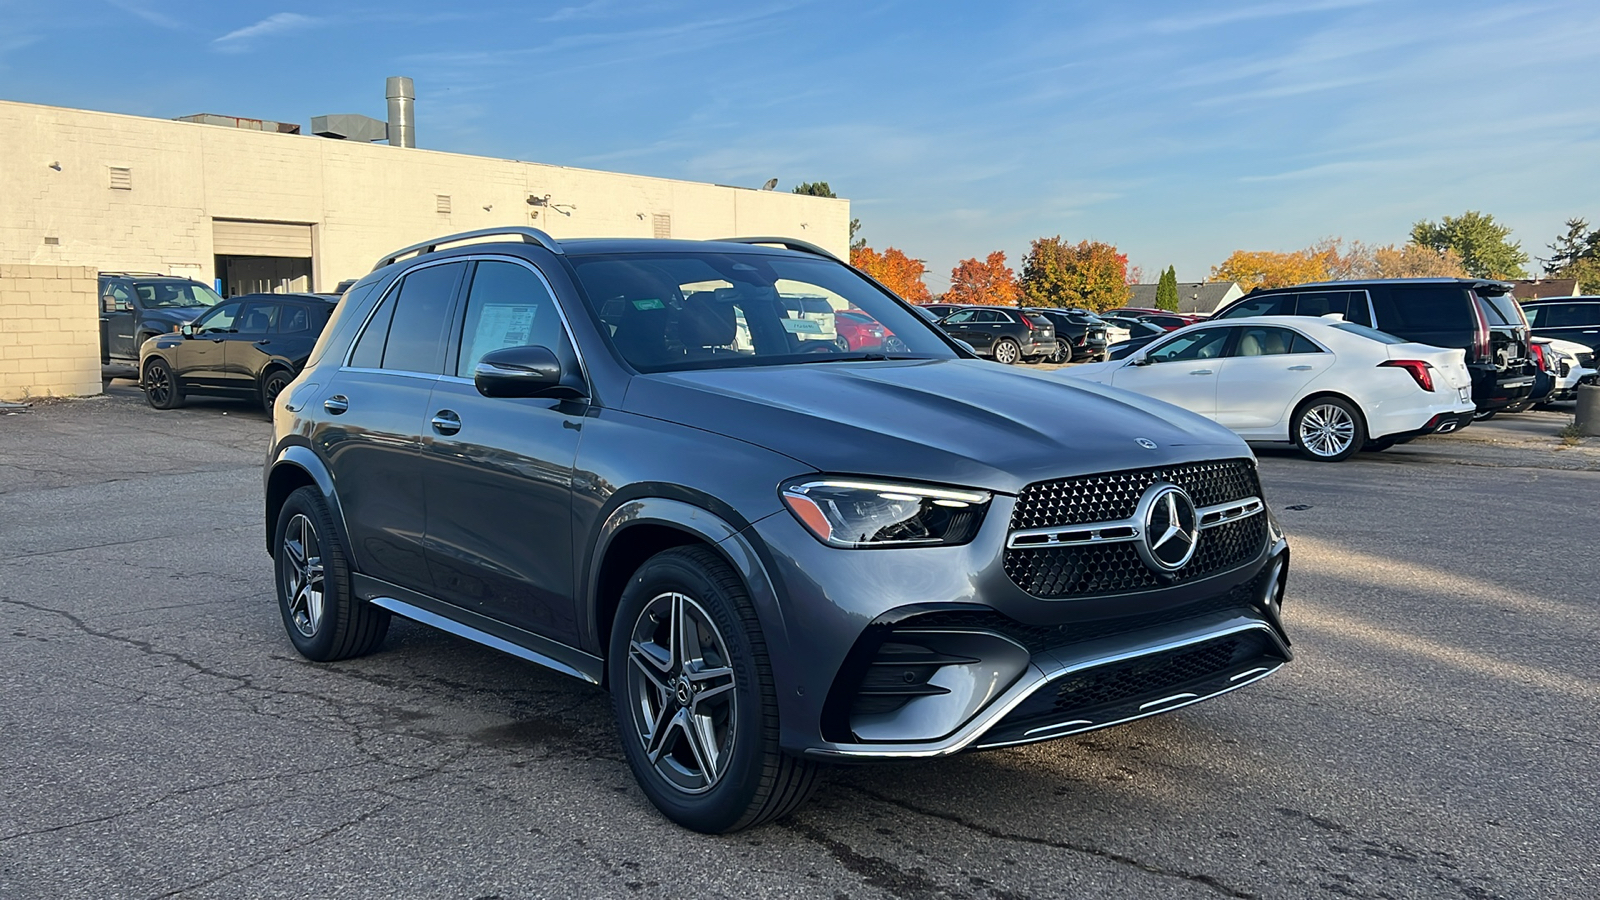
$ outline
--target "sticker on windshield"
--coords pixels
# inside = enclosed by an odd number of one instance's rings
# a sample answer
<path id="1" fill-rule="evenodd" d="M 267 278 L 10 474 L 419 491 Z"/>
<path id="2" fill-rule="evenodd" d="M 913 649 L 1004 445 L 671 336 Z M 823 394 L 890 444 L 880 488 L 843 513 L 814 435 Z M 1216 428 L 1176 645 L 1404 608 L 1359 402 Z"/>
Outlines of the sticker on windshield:
<path id="1" fill-rule="evenodd" d="M 786 318 L 781 320 L 786 331 L 793 334 L 822 334 L 821 324 L 813 320 L 803 319 L 790 319 Z"/>
<path id="2" fill-rule="evenodd" d="M 634 308 L 638 310 L 647 310 L 664 309 L 666 305 L 659 299 L 651 298 L 645 299 L 637 299 L 632 301 Z"/>

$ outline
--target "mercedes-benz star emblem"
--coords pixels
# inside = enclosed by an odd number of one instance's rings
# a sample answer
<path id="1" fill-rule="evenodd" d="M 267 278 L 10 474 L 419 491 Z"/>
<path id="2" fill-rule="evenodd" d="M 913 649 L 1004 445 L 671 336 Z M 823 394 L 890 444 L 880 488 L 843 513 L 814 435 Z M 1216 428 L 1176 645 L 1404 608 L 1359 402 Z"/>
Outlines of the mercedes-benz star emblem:
<path id="1" fill-rule="evenodd" d="M 1157 448 L 1157 444 L 1153 441 L 1146 438 L 1136 438 L 1136 443 L 1146 449 L 1153 450 Z"/>
<path id="2" fill-rule="evenodd" d="M 1176 572 L 1191 560 L 1197 548 L 1199 532 L 1197 511 L 1193 501 L 1183 489 L 1170 483 L 1158 482 L 1147 489 L 1140 501 L 1136 515 L 1143 526 L 1141 537 L 1136 546 L 1141 557 L 1151 569 L 1164 573 Z"/>

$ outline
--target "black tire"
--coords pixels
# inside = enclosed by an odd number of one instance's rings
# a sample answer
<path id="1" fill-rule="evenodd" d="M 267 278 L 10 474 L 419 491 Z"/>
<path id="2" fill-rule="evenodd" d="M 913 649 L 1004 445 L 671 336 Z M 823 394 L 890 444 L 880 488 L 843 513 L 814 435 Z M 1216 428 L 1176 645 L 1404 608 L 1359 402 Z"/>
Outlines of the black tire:
<path id="1" fill-rule="evenodd" d="M 1074 357 L 1073 349 L 1070 343 L 1063 341 L 1058 341 L 1056 350 L 1050 357 L 1049 362 L 1056 364 L 1067 364 L 1072 362 Z"/>
<path id="2" fill-rule="evenodd" d="M 281 392 L 293 379 L 292 373 L 280 368 L 276 368 L 268 371 L 262 381 L 260 392 L 261 401 L 264 409 L 268 416 L 272 415 L 276 398 Z"/>
<path id="3" fill-rule="evenodd" d="M 1366 445 L 1366 431 L 1363 418 L 1358 408 L 1343 398 L 1329 396 L 1313 397 L 1298 408 L 1291 419 L 1291 435 L 1296 445 L 1307 458 L 1321 462 L 1338 462 L 1350 458 Z"/>
<path id="4" fill-rule="evenodd" d="M 1525 412 L 1534 405 L 1530 399 L 1520 400 L 1508 405 L 1501 411 L 1509 414 L 1513 414 Z"/>
<path id="5" fill-rule="evenodd" d="M 140 381 L 148 403 L 151 407 L 160 410 L 171 410 L 182 406 L 184 402 L 183 386 L 164 359 L 157 357 L 147 363 Z"/>
<path id="6" fill-rule="evenodd" d="M 1008 338 L 1004 338 L 995 342 L 992 352 L 994 361 L 1008 365 L 1017 363 L 1021 357 L 1020 346 L 1014 341 Z"/>
<path id="7" fill-rule="evenodd" d="M 1393 438 L 1385 438 L 1367 442 L 1363 450 L 1367 452 L 1380 452 L 1389 449 L 1399 442 Z"/>
<path id="8" fill-rule="evenodd" d="M 1494 418 L 1501 410 L 1497 409 L 1496 410 L 1480 411 L 1475 411 L 1473 415 L 1473 421 L 1478 422 L 1487 421 Z"/>
<path id="9" fill-rule="evenodd" d="M 614 712 L 625 756 L 642 790 L 662 814 L 679 825 L 703 833 L 727 833 L 770 822 L 792 811 L 808 798 L 817 785 L 820 765 L 780 751 L 776 689 L 766 648 L 753 605 L 739 577 L 716 553 L 703 546 L 684 546 L 665 551 L 647 560 L 633 575 L 621 597 L 611 636 L 607 665 Z M 707 724 L 708 733 L 725 762 L 712 761 L 711 774 L 680 771 L 679 759 L 697 764 L 709 756 L 684 728 L 674 730 L 681 712 L 686 723 L 700 712 L 700 682 L 692 682 L 693 689 L 672 693 L 669 685 L 690 684 L 691 666 L 675 663 L 676 650 L 661 664 L 660 629 L 668 629 L 668 646 L 678 647 L 670 622 L 689 620 L 676 612 L 682 608 L 693 619 L 697 672 L 729 671 L 732 685 L 719 693 L 728 705 L 720 724 Z M 658 615 L 663 600 L 673 612 L 665 623 Z M 650 748 L 663 733 L 653 759 Z"/>
<path id="10" fill-rule="evenodd" d="M 273 539 L 275 583 L 282 618 L 290 640 L 301 655 L 317 662 L 335 661 L 369 654 L 382 643 L 391 620 L 389 612 L 355 597 L 347 555 L 325 501 L 316 487 L 308 486 L 292 491 L 280 509 Z M 320 577 L 320 598 L 313 601 L 312 594 Z"/>

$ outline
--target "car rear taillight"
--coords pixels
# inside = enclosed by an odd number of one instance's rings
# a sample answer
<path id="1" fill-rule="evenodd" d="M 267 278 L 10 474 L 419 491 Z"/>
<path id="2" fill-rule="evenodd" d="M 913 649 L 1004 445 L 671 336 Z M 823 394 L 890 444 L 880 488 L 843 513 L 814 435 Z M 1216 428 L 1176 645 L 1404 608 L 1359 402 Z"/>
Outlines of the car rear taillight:
<path id="1" fill-rule="evenodd" d="M 1470 303 L 1476 322 L 1476 329 L 1473 340 L 1473 353 L 1476 361 L 1480 363 L 1493 361 L 1491 346 L 1489 326 L 1485 315 L 1480 305 L 1481 301 L 1474 295 Z"/>
<path id="2" fill-rule="evenodd" d="M 1547 362 L 1544 345 L 1536 343 L 1530 345 L 1530 351 L 1540 371 L 1551 371 L 1552 367 Z"/>
<path id="3" fill-rule="evenodd" d="M 1035 330 L 1035 326 L 1028 315 L 1023 314 L 1019 316 L 1023 323 L 1029 331 Z"/>
<path id="4" fill-rule="evenodd" d="M 1434 391 L 1432 376 L 1432 367 L 1428 362 L 1419 360 L 1389 360 L 1379 364 L 1379 367 L 1386 367 L 1403 368 L 1410 374 L 1421 389 L 1430 392 Z"/>

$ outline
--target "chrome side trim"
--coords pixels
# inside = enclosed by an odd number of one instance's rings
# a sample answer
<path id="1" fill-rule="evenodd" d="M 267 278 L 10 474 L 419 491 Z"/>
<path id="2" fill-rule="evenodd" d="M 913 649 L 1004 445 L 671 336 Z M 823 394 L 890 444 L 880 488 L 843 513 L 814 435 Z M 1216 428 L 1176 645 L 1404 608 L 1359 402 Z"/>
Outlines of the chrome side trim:
<path id="1" fill-rule="evenodd" d="M 1041 659 L 1048 660 L 1049 656 L 1035 656 L 1033 663 L 1018 681 L 970 722 L 942 740 L 915 744 L 835 744 L 805 750 L 805 755 L 816 758 L 853 759 L 929 758 L 954 754 L 968 747 L 996 747 L 1031 742 L 1061 735 L 1034 732 L 1072 727 L 1079 731 L 1093 730 L 1164 712 L 1214 697 L 1250 683 L 1279 668 L 1274 666 L 1254 678 L 1242 679 L 1223 690 L 1112 722 L 1082 724 L 1082 720 L 1034 729 L 1021 740 L 990 744 L 982 743 L 980 737 L 1030 696 L 1059 679 L 1083 670 L 1174 650 L 1234 634 L 1259 631 L 1282 648 L 1282 642 L 1270 626 L 1259 620 L 1242 621 L 1243 617 L 1229 617 L 1220 625 L 1127 650 L 1090 657 L 1046 671 L 1039 668 Z M 1075 733 L 1070 730 L 1059 734 Z"/>
<path id="2" fill-rule="evenodd" d="M 1006 545 L 1007 549 L 1035 549 L 1131 541 L 1138 540 L 1142 533 L 1141 517 L 1137 515 L 1131 518 L 1098 523 L 1021 529 L 1010 533 Z M 1202 530 L 1261 513 L 1264 509 L 1264 502 L 1258 497 L 1251 497 L 1196 509 L 1198 526 Z"/>

